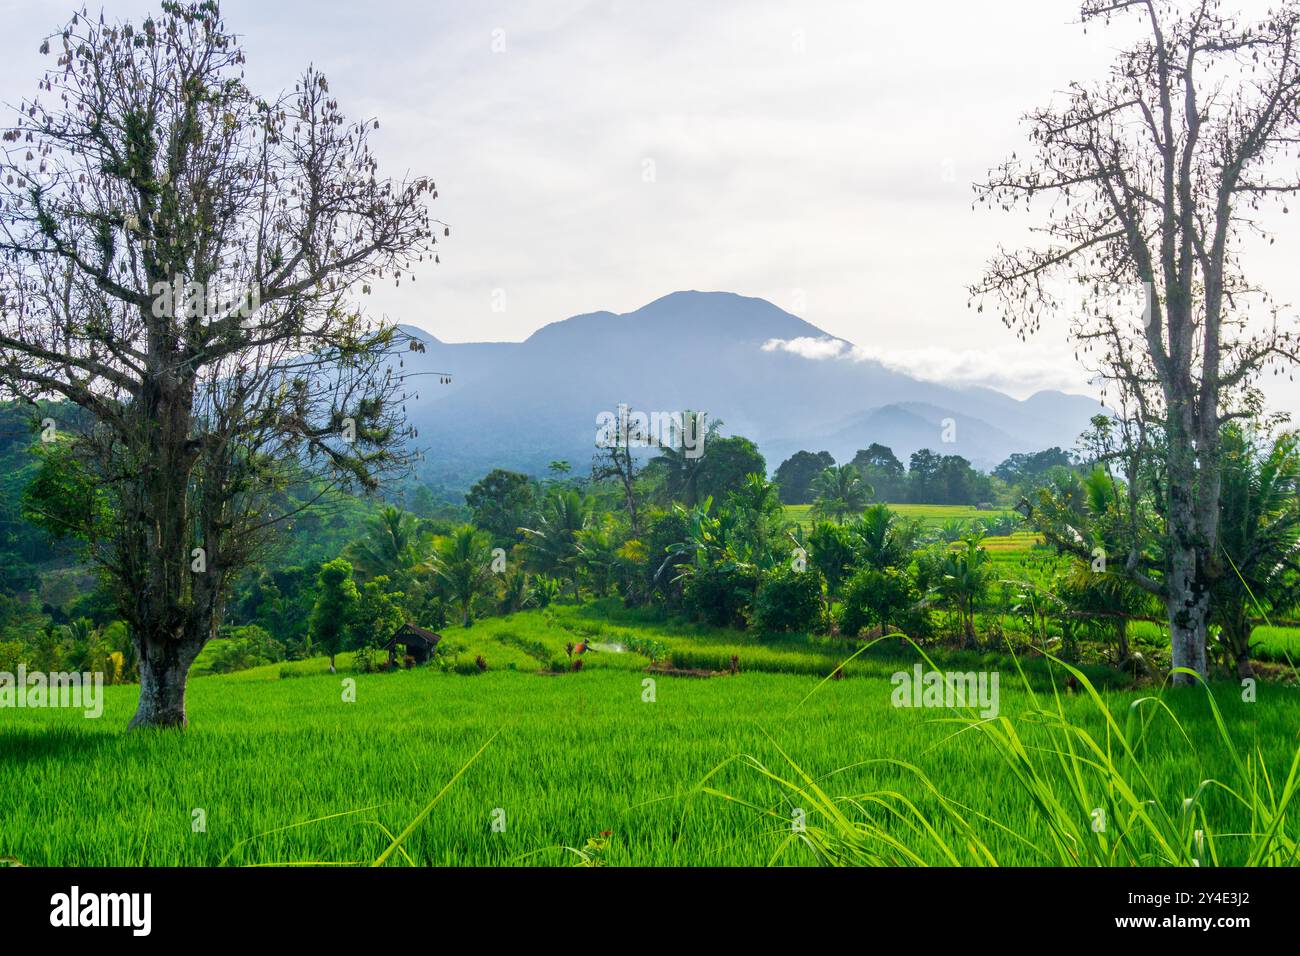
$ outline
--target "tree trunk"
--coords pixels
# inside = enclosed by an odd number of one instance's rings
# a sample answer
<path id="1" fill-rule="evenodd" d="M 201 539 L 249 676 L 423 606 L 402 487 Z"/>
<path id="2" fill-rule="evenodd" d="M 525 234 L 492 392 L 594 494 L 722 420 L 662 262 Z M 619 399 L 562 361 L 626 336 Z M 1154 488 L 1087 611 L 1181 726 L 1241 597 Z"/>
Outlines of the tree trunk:
<path id="1" fill-rule="evenodd" d="M 1197 558 L 1194 548 L 1176 546 L 1173 557 L 1167 610 L 1169 618 L 1173 667 L 1190 669 L 1203 677 L 1207 675 L 1207 642 L 1209 611 L 1209 590 L 1200 579 L 1197 570 Z M 1172 678 L 1174 684 L 1191 684 L 1195 681 L 1189 674 L 1175 673 Z"/>
<path id="2" fill-rule="evenodd" d="M 1169 406 L 1176 411 L 1170 416 L 1169 429 L 1167 522 L 1168 526 L 1169 568 L 1166 596 L 1166 606 L 1170 629 L 1173 668 L 1186 668 L 1203 677 L 1207 675 L 1207 641 L 1209 618 L 1208 556 L 1212 554 L 1213 540 L 1206 537 L 1214 531 L 1198 522 L 1199 507 L 1198 494 L 1204 494 L 1209 477 L 1204 467 L 1198 481 L 1190 398 L 1171 393 Z M 1172 676 L 1174 685 L 1191 685 L 1195 679 L 1188 674 L 1177 673 Z M 1217 482 L 1208 482 L 1213 486 L 1217 505 Z"/>
<path id="3" fill-rule="evenodd" d="M 1244 615 L 1224 627 L 1223 637 L 1234 662 L 1238 679 L 1255 678 L 1255 674 L 1250 657 L 1250 638 L 1252 627 Z"/>
<path id="4" fill-rule="evenodd" d="M 1254 679 L 1256 675 L 1248 652 L 1237 658 L 1236 665 L 1236 671 L 1239 679 Z"/>
<path id="5" fill-rule="evenodd" d="M 153 641 L 141 640 L 136 643 L 139 656 L 140 694 L 137 711 L 128 725 L 128 730 L 140 727 L 183 728 L 187 725 L 185 693 L 189 669 L 201 649 L 201 642 L 171 640 Z"/>
<path id="6" fill-rule="evenodd" d="M 196 454 L 189 440 L 194 383 L 162 375 L 145 379 L 135 411 L 138 439 L 132 454 L 141 462 L 139 473 L 125 488 L 128 532 L 120 538 L 122 610 L 136 637 L 141 690 L 138 708 L 128 727 L 186 727 L 185 689 L 190 667 L 209 637 L 220 614 L 221 577 L 218 540 L 199 525 L 191 499 L 190 479 Z M 166 341 L 153 341 L 149 352 L 160 362 L 174 359 Z"/>

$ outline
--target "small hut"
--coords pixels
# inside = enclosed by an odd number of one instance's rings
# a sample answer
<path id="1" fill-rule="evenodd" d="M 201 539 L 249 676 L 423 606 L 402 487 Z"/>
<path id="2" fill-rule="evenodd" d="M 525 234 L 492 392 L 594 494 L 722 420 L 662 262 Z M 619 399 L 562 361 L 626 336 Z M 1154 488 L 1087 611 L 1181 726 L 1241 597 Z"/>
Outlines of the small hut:
<path id="1" fill-rule="evenodd" d="M 439 634 L 408 623 L 402 625 L 384 646 L 390 661 L 395 660 L 399 645 L 403 650 L 404 656 L 409 656 L 418 664 L 426 662 L 432 655 L 441 638 Z"/>

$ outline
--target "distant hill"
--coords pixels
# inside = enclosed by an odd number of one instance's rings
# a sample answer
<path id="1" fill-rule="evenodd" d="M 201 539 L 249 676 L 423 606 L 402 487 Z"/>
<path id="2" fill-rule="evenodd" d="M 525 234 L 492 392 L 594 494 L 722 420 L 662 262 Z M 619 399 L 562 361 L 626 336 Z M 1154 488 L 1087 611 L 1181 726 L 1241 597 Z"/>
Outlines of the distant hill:
<path id="1" fill-rule="evenodd" d="M 414 392 L 406 408 L 426 457 L 423 470 L 429 477 L 468 483 L 495 465 L 540 473 L 554 459 L 568 459 L 577 472 L 590 465 L 599 414 L 623 403 L 645 412 L 702 409 L 723 420 L 725 433 L 742 434 L 758 442 L 772 469 L 797 449 L 828 450 L 841 462 L 875 441 L 890 446 L 902 460 L 923 446 L 944 454 L 960 454 L 986 470 L 1012 453 L 1071 446 L 1102 406 L 1088 397 L 1046 391 L 1021 401 L 987 388 L 958 388 L 920 380 L 871 360 L 805 357 L 809 351 L 849 353 L 853 346 L 766 301 L 724 292 L 683 291 L 664 296 L 631 313 L 592 312 L 549 324 L 519 343 L 446 343 L 415 327 L 402 327 L 425 348 L 404 354 L 404 369 Z M 768 344 L 804 340 L 804 354 Z M 948 418 L 955 424 L 952 443 L 943 442 Z M 434 371 L 452 372 L 452 383 L 441 385 Z"/>

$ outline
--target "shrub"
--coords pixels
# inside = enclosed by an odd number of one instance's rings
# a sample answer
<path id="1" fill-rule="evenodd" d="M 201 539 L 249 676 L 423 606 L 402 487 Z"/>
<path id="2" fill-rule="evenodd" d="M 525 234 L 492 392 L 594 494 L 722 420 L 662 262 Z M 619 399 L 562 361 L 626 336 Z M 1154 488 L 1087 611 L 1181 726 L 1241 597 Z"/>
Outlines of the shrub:
<path id="1" fill-rule="evenodd" d="M 532 603 L 539 608 L 548 608 L 559 595 L 561 590 L 561 583 L 556 579 L 538 575 L 534 580 L 529 592 Z"/>
<path id="2" fill-rule="evenodd" d="M 759 579 L 758 570 L 750 566 L 726 562 L 695 570 L 686 581 L 684 592 L 684 602 L 693 615 L 713 626 L 743 628 L 747 625 L 746 614 L 753 602 Z"/>
<path id="3" fill-rule="evenodd" d="M 215 674 L 230 673 L 284 660 L 286 651 L 281 643 L 273 639 L 265 629 L 257 625 L 248 625 L 229 629 L 227 640 L 222 641 L 215 647 L 210 667 L 211 672 Z"/>
<path id="4" fill-rule="evenodd" d="M 880 626 L 882 630 L 897 629 L 916 630 L 918 622 L 915 607 L 919 601 L 919 594 L 907 572 L 896 568 L 877 569 L 869 568 L 860 571 L 850 579 L 845 589 L 839 629 L 844 636 L 855 637 L 865 628 Z"/>
<path id="5" fill-rule="evenodd" d="M 822 621 L 822 576 L 815 570 L 796 571 L 788 567 L 783 566 L 765 574 L 757 591 L 753 609 L 755 624 L 763 630 L 773 632 L 810 632 L 816 630 Z"/>

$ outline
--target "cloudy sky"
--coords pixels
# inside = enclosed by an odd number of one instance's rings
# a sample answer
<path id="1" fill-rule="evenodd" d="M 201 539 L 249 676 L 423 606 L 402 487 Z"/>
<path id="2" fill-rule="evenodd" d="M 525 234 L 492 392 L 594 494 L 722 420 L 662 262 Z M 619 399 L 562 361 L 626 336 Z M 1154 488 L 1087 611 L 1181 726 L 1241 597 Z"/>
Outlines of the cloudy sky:
<path id="1" fill-rule="evenodd" d="M 381 119 L 376 146 L 382 169 L 432 174 L 441 192 L 434 213 L 454 226 L 437 265 L 372 300 L 376 310 L 450 341 L 518 340 L 547 323 L 590 310 L 625 312 L 677 289 L 725 290 L 766 298 L 858 346 L 847 356 L 869 355 L 927 378 L 990 385 L 1021 397 L 1045 386 L 1086 392 L 1087 381 L 1058 327 L 1023 345 L 994 318 L 967 310 L 965 289 L 999 241 L 1015 242 L 1024 224 L 970 207 L 971 181 L 1025 143 L 1018 117 L 1073 79 L 1100 75 L 1118 39 L 1077 27 L 1077 0 L 907 3 L 646 0 L 532 0 L 528 2 L 224 0 L 226 24 L 245 37 L 252 85 L 269 93 L 290 85 L 308 62 L 324 70 L 346 113 Z M 0 90 L 8 103 L 30 92 L 41 67 L 39 40 L 67 19 L 70 3 L 0 0 L 5 25 Z M 1294 265 L 1297 234 L 1292 216 L 1274 248 L 1251 265 L 1284 301 L 1300 301 Z M 109 0 L 106 13 L 136 18 L 155 5 L 134 0 Z M 1300 412 L 1300 389 L 1273 389 L 1274 402 Z"/>

